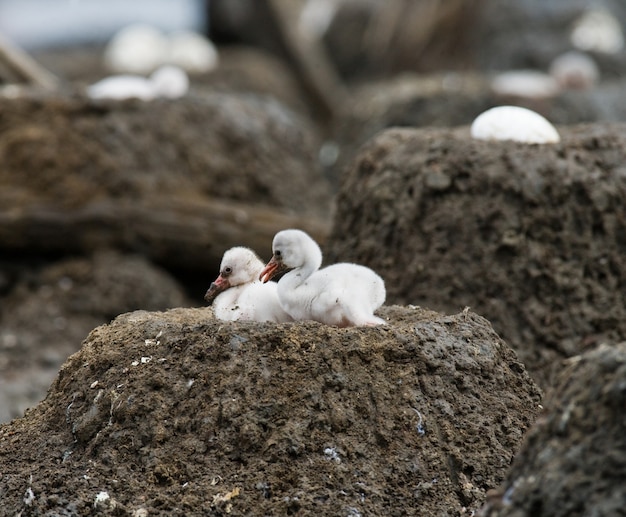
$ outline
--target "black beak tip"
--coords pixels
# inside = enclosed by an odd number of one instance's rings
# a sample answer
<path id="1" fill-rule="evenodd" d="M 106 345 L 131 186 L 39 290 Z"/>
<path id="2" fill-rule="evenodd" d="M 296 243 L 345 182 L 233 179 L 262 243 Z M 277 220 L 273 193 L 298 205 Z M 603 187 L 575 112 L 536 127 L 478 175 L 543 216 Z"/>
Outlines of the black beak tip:
<path id="1" fill-rule="evenodd" d="M 209 288 L 206 292 L 204 296 L 204 300 L 208 303 L 210 304 L 216 297 L 221 291 L 219 287 L 213 282 L 212 281 Z"/>

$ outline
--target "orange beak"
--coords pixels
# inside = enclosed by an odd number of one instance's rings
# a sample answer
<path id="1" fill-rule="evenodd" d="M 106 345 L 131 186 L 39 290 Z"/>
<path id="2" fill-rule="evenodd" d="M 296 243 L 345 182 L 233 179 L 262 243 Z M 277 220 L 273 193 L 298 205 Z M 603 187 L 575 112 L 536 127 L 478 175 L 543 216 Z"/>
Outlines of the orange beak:
<path id="1" fill-rule="evenodd" d="M 268 263 L 265 267 L 261 272 L 259 278 L 263 283 L 266 283 L 274 277 L 282 268 L 282 264 L 273 257 L 272 257 Z"/>

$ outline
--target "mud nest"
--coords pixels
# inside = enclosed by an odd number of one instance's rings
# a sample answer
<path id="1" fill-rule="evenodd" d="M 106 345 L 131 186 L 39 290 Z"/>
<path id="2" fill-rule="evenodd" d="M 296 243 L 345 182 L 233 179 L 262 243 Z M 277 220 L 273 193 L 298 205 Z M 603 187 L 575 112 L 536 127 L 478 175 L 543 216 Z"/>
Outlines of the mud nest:
<path id="1" fill-rule="evenodd" d="M 235 323 L 214 320 L 211 309 L 177 309 L 162 313 L 134 312 L 118 317 L 112 324 L 95 329 L 61 370 L 44 401 L 20 419 L 0 427 L 0 496 L 7 515 L 88 515 L 96 509 L 111 515 L 313 515 L 435 515 L 479 508 L 488 490 L 499 485 L 539 407 L 540 393 L 513 352 L 484 319 L 468 311 L 450 317 L 416 308 L 390 307 L 379 312 L 389 323 L 383 327 L 339 329 L 312 322 L 281 324 Z"/>
<path id="2" fill-rule="evenodd" d="M 394 129 L 382 133 L 367 144 L 345 176 L 337 201 L 337 212 L 327 248 L 329 261 L 346 260 L 365 263 L 379 272 L 386 281 L 390 303 L 414 303 L 445 312 L 456 312 L 466 305 L 488 318 L 503 338 L 516 349 L 531 372 L 544 386 L 549 386 L 558 360 L 575 354 L 601 341 L 616 342 L 626 338 L 626 304 L 622 295 L 626 286 L 626 177 L 622 160 L 626 152 L 625 126 L 588 126 L 561 129 L 563 141 L 555 145 L 526 145 L 513 142 L 485 142 L 470 139 L 468 130 Z"/>

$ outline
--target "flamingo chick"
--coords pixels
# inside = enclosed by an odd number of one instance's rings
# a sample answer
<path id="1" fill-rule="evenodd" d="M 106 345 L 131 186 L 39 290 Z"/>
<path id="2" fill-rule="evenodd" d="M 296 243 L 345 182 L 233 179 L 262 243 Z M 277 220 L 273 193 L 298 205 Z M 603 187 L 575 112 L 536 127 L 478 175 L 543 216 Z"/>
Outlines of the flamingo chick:
<path id="1" fill-rule="evenodd" d="M 219 319 L 230 321 L 240 320 L 282 322 L 292 321 L 291 317 L 281 308 L 278 299 L 276 282 L 262 283 L 257 279 L 264 266 L 263 262 L 251 249 L 243 247 L 233 247 L 225 252 L 221 262 L 219 275 L 207 291 L 204 298 L 209 303 L 213 303 L 215 316 Z"/>
<path id="2" fill-rule="evenodd" d="M 306 233 L 300 230 L 291 229 L 278 232 L 274 237 L 272 246 L 273 256 L 261 273 L 260 278 L 263 282 L 267 282 L 280 271 L 290 269 L 278 282 L 278 298 L 283 309 L 295 320 L 312 320 L 339 327 L 360 326 L 372 326 L 386 323 L 381 319 L 373 314 L 385 301 L 386 292 L 383 280 L 372 270 L 360 265 L 348 263 L 339 263 L 320 269 L 322 261 L 322 253 L 317 243 Z"/>

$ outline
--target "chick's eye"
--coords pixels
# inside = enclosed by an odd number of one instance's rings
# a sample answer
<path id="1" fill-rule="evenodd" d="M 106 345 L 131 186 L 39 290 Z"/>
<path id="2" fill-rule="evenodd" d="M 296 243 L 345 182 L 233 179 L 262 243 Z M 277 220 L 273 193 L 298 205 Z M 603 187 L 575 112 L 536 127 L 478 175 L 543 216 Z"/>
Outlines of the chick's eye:
<path id="1" fill-rule="evenodd" d="M 277 257 L 281 257 L 281 252 L 280 250 L 276 250 L 275 252 L 274 250 L 274 256 Z"/>
<path id="2" fill-rule="evenodd" d="M 231 274 L 232 272 L 232 268 L 230 267 L 225 267 L 222 272 L 222 275 L 227 276 Z"/>

